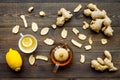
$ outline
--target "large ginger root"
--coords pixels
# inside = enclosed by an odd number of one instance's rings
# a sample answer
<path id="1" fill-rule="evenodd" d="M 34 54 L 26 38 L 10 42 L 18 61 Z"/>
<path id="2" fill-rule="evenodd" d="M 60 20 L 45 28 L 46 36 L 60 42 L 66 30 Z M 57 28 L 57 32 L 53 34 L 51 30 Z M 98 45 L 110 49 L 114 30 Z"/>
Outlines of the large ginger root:
<path id="1" fill-rule="evenodd" d="M 101 29 L 103 22 L 103 20 L 99 19 L 95 19 L 97 20 L 92 20 L 90 24 L 90 26 L 91 30 L 92 30 L 98 33 Z"/>
<path id="2" fill-rule="evenodd" d="M 118 69 L 114 66 L 112 61 L 112 57 L 109 51 L 105 50 L 104 53 L 105 57 L 104 61 L 102 58 L 98 57 L 97 60 L 92 60 L 91 63 L 91 67 L 94 68 L 96 69 L 94 70 L 103 71 L 107 69 L 110 71 L 117 71 Z"/>
<path id="3" fill-rule="evenodd" d="M 94 3 L 90 3 L 87 5 L 87 9 L 88 8 L 93 11 L 98 10 L 99 10 L 96 5 L 92 4 Z"/>
<path id="4" fill-rule="evenodd" d="M 87 16 L 91 16 L 93 20 L 94 19 L 101 19 L 105 18 L 106 13 L 105 10 L 99 11 L 101 10 L 91 11 L 90 9 L 86 9 L 85 11 L 84 9 L 84 14 Z"/>
<path id="5" fill-rule="evenodd" d="M 71 17 L 72 19 L 73 14 L 71 14 L 71 12 L 66 10 L 65 8 L 61 8 L 58 12 L 58 15 L 61 15 L 61 17 L 58 17 L 56 23 L 57 26 L 63 26 L 66 20 L 67 22 Z"/>
<path id="6" fill-rule="evenodd" d="M 103 31 L 105 35 L 110 36 L 114 35 L 113 34 L 113 30 L 114 31 L 111 26 L 107 26 L 109 27 L 105 27 L 101 30 Z"/>
<path id="7" fill-rule="evenodd" d="M 96 5 L 92 3 L 89 3 L 87 6 L 88 9 L 86 9 L 84 10 L 84 14 L 87 16 L 91 16 L 93 20 L 94 19 L 100 19 L 105 18 L 106 14 L 106 11 L 104 10 L 100 11 L 102 10 L 98 9 Z"/>
<path id="8" fill-rule="evenodd" d="M 113 64 L 112 60 L 112 56 L 109 51 L 105 50 L 104 53 L 104 54 L 106 57 L 104 60 L 105 63 L 108 67 L 109 71 L 114 71 L 118 70 Z"/>
<path id="9" fill-rule="evenodd" d="M 84 10 L 84 14 L 87 16 L 91 16 L 93 20 L 91 21 L 90 26 L 91 30 L 95 31 L 95 32 L 99 33 L 99 32 L 101 29 L 103 33 L 108 36 L 112 36 L 113 34 L 113 30 L 111 26 L 112 21 L 111 20 L 107 15 L 106 11 L 105 10 L 101 10 L 97 8 L 97 6 L 91 3 L 87 5 L 87 8 L 89 8 Z M 103 26 L 105 27 L 102 27 Z"/>
<path id="10" fill-rule="evenodd" d="M 104 54 L 108 60 L 112 61 L 112 56 L 108 50 L 106 50 L 105 49 Z"/>
<path id="11" fill-rule="evenodd" d="M 118 70 L 108 58 L 105 58 L 104 60 L 106 66 L 107 64 L 109 71 L 114 71 Z"/>
<path id="12" fill-rule="evenodd" d="M 105 65 L 101 65 L 97 60 L 92 60 L 91 63 L 91 67 L 94 68 L 95 68 L 95 70 L 103 71 L 107 69 L 109 67 Z"/>

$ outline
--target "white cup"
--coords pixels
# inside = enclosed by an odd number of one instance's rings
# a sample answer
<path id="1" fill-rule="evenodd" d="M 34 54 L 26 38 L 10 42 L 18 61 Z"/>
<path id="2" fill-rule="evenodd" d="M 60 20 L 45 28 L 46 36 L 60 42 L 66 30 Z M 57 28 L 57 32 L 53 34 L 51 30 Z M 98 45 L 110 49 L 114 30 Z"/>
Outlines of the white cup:
<path id="1" fill-rule="evenodd" d="M 19 40 L 18 45 L 20 50 L 25 53 L 31 53 L 35 51 L 37 47 L 37 39 L 32 35 L 28 34 L 24 35 L 21 33 L 20 34 L 21 38 Z"/>

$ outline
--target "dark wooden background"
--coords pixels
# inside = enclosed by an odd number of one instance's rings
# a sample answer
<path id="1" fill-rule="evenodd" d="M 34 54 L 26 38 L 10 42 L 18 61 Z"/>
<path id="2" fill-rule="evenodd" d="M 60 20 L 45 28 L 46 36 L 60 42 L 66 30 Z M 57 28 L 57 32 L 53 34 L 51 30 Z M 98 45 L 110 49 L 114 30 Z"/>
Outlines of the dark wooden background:
<path id="1" fill-rule="evenodd" d="M 118 0 L 105 0 L 107 1 L 101 0 L 0 0 L 0 80 L 21 80 L 22 77 L 22 80 L 44 80 L 42 79 L 49 80 L 119 80 L 120 78 L 120 70 L 116 72 L 110 72 L 106 71 L 102 72 L 98 72 L 93 69 L 91 69 L 90 65 L 90 61 L 97 58 L 98 57 L 104 57 L 103 52 L 105 50 L 109 50 L 111 53 L 113 57 L 113 61 L 115 65 L 119 69 L 120 69 L 120 21 L 120 1 Z M 74 53 L 73 60 L 70 65 L 69 65 L 65 67 L 59 68 L 58 72 L 55 75 L 52 71 L 54 66 L 49 59 L 49 61 L 47 62 L 40 60 L 36 60 L 35 65 L 31 66 L 28 61 L 29 54 L 23 54 L 19 49 L 17 44 L 20 37 L 19 33 L 21 33 L 20 32 L 24 34 L 28 34 L 28 33 L 33 35 L 37 38 L 38 42 L 38 46 L 37 50 L 32 54 L 36 55 L 39 54 L 48 56 L 49 58 L 49 53 L 52 46 L 47 46 L 47 45 L 43 43 L 43 40 L 48 37 L 53 39 L 57 42 L 64 42 L 68 44 L 72 47 Z M 90 22 L 91 20 L 92 19 L 86 17 L 83 15 L 83 11 L 86 7 L 86 5 L 91 2 L 92 2 L 96 4 L 100 9 L 104 9 L 107 11 L 108 15 L 112 20 L 112 26 L 114 30 L 114 36 L 109 38 L 108 39 L 108 43 L 107 45 L 103 45 L 100 43 L 100 39 L 106 37 L 101 33 L 97 34 L 90 30 L 89 29 L 85 30 L 82 29 L 82 21 L 86 21 Z M 71 20 L 64 25 L 64 27 L 59 28 L 55 30 L 51 28 L 49 34 L 45 36 L 40 36 L 40 31 L 42 27 L 50 27 L 51 24 L 55 23 L 57 16 L 57 11 L 62 7 L 66 8 L 66 9 L 71 11 L 74 15 Z M 19 72 L 15 72 L 8 67 L 5 60 L 5 55 L 9 48 L 12 48 L 18 50 L 21 54 L 23 59 L 23 63 L 22 70 Z M 72 38 L 84 44 L 82 45 L 84 46 L 88 44 L 87 40 L 85 41 L 80 41 L 71 31 L 73 27 L 75 27 L 80 30 L 80 33 L 86 34 L 89 38 L 89 36 L 92 36 L 94 42 L 92 46 L 92 50 L 88 51 L 85 51 L 83 47 L 80 49 L 74 46 L 70 41 Z M 25 14 L 28 24 L 29 27 L 25 30 L 23 22 L 20 18 L 20 14 Z M 35 21 L 39 26 L 39 28 L 38 32 L 34 33 L 31 29 L 31 22 Z M 13 26 L 17 25 L 16 24 L 20 25 L 20 30 L 18 34 L 15 35 L 11 33 Z M 66 39 L 62 39 L 60 35 L 61 32 L 63 28 L 66 28 L 68 31 L 68 36 Z M 80 57 L 80 53 L 86 55 L 86 62 L 82 65 L 79 61 Z M 82 10 L 77 13 L 73 13 L 74 8 L 80 3 L 83 7 Z M 40 14 L 38 14 L 40 10 L 42 10 L 46 12 L 47 16 L 43 17 L 43 18 L 38 15 Z M 28 13 L 27 10 L 30 6 L 34 6 L 34 10 L 32 13 Z"/>

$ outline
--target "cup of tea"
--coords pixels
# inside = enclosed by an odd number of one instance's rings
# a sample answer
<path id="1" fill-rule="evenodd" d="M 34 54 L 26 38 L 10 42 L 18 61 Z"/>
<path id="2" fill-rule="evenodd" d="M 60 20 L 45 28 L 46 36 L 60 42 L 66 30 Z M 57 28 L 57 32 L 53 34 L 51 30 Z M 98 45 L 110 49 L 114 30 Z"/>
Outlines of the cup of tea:
<path id="1" fill-rule="evenodd" d="M 73 56 L 73 52 L 71 47 L 66 44 L 62 43 L 59 43 L 55 45 L 50 51 L 50 56 L 51 60 L 55 65 L 54 70 L 53 68 L 53 72 L 55 72 L 55 74 L 60 66 L 62 66 L 60 67 L 68 65 L 72 60 Z"/>
<path id="2" fill-rule="evenodd" d="M 25 53 L 31 53 L 35 51 L 37 47 L 37 40 L 33 35 L 29 34 L 23 35 L 21 32 L 20 34 L 21 38 L 19 39 L 18 46 L 21 51 Z"/>

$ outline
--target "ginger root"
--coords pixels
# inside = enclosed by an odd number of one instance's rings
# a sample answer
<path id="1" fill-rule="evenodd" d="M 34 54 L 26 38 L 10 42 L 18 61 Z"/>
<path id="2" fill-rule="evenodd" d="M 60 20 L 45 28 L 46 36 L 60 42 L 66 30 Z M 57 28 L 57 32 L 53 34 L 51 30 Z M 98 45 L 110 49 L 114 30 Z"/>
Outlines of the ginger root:
<path id="1" fill-rule="evenodd" d="M 117 71 L 119 69 L 115 67 L 112 61 L 112 56 L 109 51 L 105 50 L 104 53 L 105 57 L 104 61 L 102 58 L 98 57 L 97 60 L 92 60 L 91 63 L 91 67 L 94 68 L 94 69 L 99 71 L 103 71 L 107 69 L 110 71 Z"/>
<path id="2" fill-rule="evenodd" d="M 118 70 L 108 58 L 105 58 L 104 61 L 105 63 L 108 67 L 109 71 L 117 71 Z"/>
<path id="3" fill-rule="evenodd" d="M 111 26 L 112 21 L 111 20 L 107 15 L 106 11 L 104 10 L 102 10 L 98 9 L 96 5 L 91 3 L 87 5 L 87 8 L 89 8 L 84 10 L 84 15 L 87 16 L 91 16 L 92 20 L 93 19 L 90 24 L 91 31 L 92 30 L 96 32 L 97 32 L 98 34 L 101 29 L 103 33 L 107 36 L 113 36 L 113 30 Z"/>
<path id="4" fill-rule="evenodd" d="M 66 21 L 67 21 L 72 18 L 73 14 L 71 14 L 71 12 L 66 10 L 65 8 L 61 8 L 58 12 L 58 15 L 61 16 L 57 18 L 56 25 L 59 26 L 63 26 L 65 22 Z"/>
<path id="5" fill-rule="evenodd" d="M 91 16 L 93 20 L 94 19 L 100 19 L 105 18 L 106 14 L 106 11 L 104 10 L 100 11 L 102 10 L 98 9 L 96 5 L 92 3 L 89 3 L 87 6 L 88 9 L 86 9 L 84 10 L 84 14 L 87 16 Z"/>
<path id="6" fill-rule="evenodd" d="M 91 67 L 94 68 L 95 68 L 95 70 L 103 71 L 107 69 L 108 67 L 109 66 L 102 65 L 96 60 L 92 60 L 91 63 Z"/>
<path id="7" fill-rule="evenodd" d="M 99 33 L 99 31 L 100 31 L 102 26 L 103 20 L 99 19 L 95 19 L 97 20 L 92 20 L 90 24 L 91 31 L 92 30 L 96 32 Z"/>

